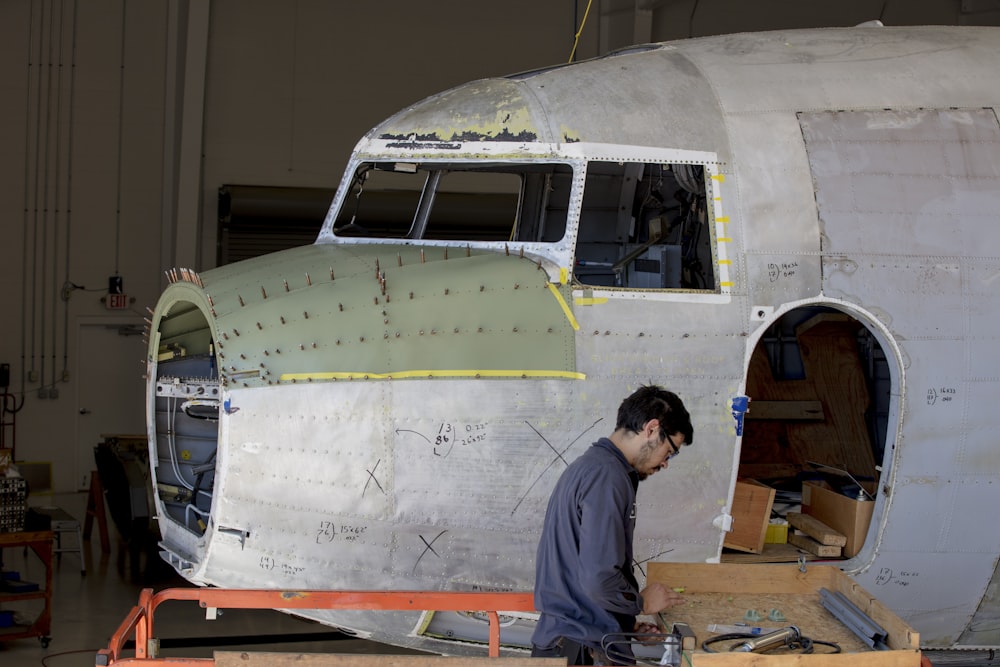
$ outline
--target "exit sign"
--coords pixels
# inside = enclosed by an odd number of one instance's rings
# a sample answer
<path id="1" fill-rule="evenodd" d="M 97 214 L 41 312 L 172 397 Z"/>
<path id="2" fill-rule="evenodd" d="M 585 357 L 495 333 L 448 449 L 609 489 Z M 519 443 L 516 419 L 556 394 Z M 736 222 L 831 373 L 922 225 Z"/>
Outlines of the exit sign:
<path id="1" fill-rule="evenodd" d="M 107 294 L 106 305 L 107 309 L 127 309 L 129 306 L 129 297 L 125 294 Z"/>

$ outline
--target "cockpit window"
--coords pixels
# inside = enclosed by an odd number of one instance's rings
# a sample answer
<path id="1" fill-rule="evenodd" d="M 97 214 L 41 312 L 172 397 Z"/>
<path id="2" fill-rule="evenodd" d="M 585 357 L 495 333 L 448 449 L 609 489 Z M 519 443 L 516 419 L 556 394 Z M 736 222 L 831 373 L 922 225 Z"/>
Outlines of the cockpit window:
<path id="1" fill-rule="evenodd" d="M 573 171 L 567 164 L 529 163 L 366 162 L 357 167 L 352 185 L 335 220 L 333 231 L 337 236 L 349 237 L 483 241 L 557 242 L 565 235 Z"/>
<path id="2" fill-rule="evenodd" d="M 714 228 L 708 208 L 710 199 L 704 165 L 693 164 L 592 161 L 588 163 L 575 256 L 574 277 L 580 285 L 600 287 L 713 291 L 718 287 L 714 269 Z"/>

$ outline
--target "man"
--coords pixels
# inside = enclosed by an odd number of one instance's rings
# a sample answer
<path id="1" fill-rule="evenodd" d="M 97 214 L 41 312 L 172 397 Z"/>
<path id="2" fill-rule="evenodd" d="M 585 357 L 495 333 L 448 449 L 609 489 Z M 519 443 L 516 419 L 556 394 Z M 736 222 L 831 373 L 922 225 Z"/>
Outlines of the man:
<path id="1" fill-rule="evenodd" d="M 632 571 L 637 482 L 667 467 L 669 460 L 694 439 L 689 413 L 676 395 L 659 386 L 643 386 L 621 402 L 614 431 L 609 438 L 601 438 L 565 469 L 550 497 L 537 554 L 534 599 L 540 618 L 532 638 L 532 657 L 567 657 L 570 665 L 630 664 L 630 647 L 620 644 L 615 647 L 627 656 L 621 663 L 608 661 L 601 648 L 602 638 L 609 633 L 647 631 L 648 624 L 635 625 L 637 614 L 653 614 L 683 601 L 681 596 L 657 582 L 640 591 Z"/>

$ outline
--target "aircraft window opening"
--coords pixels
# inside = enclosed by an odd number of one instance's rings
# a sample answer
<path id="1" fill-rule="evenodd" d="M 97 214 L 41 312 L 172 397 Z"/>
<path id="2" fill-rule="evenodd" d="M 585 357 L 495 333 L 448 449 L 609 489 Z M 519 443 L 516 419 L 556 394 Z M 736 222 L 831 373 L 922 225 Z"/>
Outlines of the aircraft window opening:
<path id="1" fill-rule="evenodd" d="M 592 161 L 588 163 L 574 265 L 574 278 L 580 285 L 648 289 L 677 289 L 715 291 L 717 284 L 714 268 L 714 234 L 708 209 L 709 195 L 704 166 L 698 165 L 655 163 L 628 163 Z"/>
<path id="2" fill-rule="evenodd" d="M 573 174 L 570 165 L 559 163 L 523 162 L 394 162 L 365 162 L 357 167 L 350 191 L 344 199 L 333 226 L 335 235 L 346 237 L 511 242 L 557 242 L 565 236 Z"/>

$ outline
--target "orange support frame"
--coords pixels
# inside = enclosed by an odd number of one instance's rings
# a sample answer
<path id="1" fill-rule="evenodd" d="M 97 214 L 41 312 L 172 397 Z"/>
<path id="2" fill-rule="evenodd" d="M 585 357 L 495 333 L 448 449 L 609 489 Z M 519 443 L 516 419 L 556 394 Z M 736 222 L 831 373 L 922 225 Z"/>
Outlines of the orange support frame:
<path id="1" fill-rule="evenodd" d="M 131 610 L 110 640 L 108 648 L 99 650 L 96 657 L 96 665 L 119 666 L 133 664 L 150 665 L 160 663 L 178 666 L 203 667 L 215 663 L 211 658 L 180 658 L 158 659 L 149 656 L 148 644 L 154 633 L 154 612 L 159 605 L 170 600 L 198 601 L 200 608 L 235 609 L 327 609 L 362 610 L 486 611 L 489 619 L 489 657 L 500 657 L 499 611 L 534 612 L 533 593 L 436 592 L 428 591 L 322 591 L 318 590 L 286 591 L 273 590 L 200 588 L 183 589 L 173 588 L 154 593 L 152 589 L 142 589 L 138 604 Z M 132 635 L 135 641 L 135 658 L 122 658 L 124 644 Z"/>

